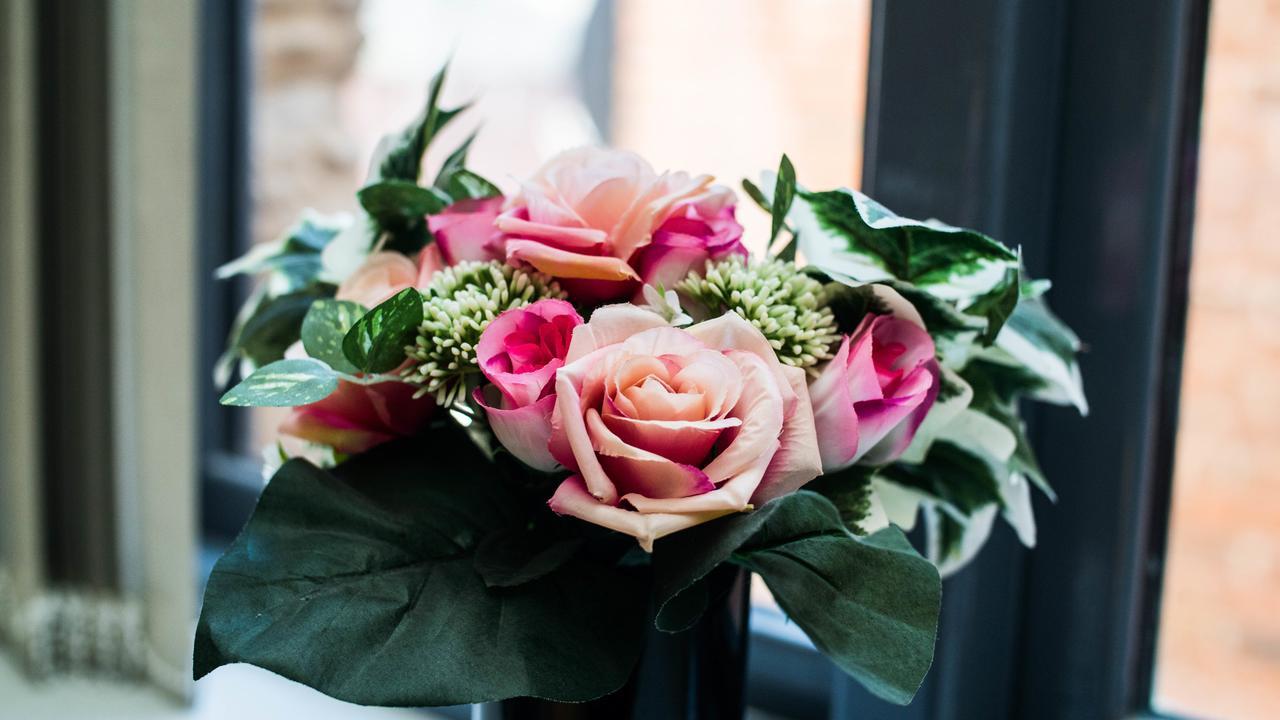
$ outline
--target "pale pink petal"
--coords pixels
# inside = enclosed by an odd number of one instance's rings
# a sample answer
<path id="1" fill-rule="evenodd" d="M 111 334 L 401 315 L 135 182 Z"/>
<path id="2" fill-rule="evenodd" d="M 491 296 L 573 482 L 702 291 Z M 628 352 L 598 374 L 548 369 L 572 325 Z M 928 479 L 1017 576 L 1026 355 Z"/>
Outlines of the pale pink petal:
<path id="1" fill-rule="evenodd" d="M 497 228 L 507 234 L 518 238 L 553 241 L 559 248 L 567 250 L 578 249 L 592 249 L 603 245 L 607 240 L 607 232 L 589 227 L 574 227 L 536 223 L 522 218 L 515 214 L 504 214 L 496 219 Z"/>
<path id="2" fill-rule="evenodd" d="M 645 551 L 651 552 L 655 539 L 698 525 L 726 514 L 732 511 L 719 511 L 685 514 L 644 514 L 600 502 L 589 493 L 581 477 L 574 475 L 562 482 L 547 505 L 557 514 L 570 516 L 635 537 Z"/>
<path id="3" fill-rule="evenodd" d="M 506 242 L 506 259 L 509 264 L 520 266 L 530 266 L 542 273 L 556 277 L 617 281 L 628 280 L 638 280 L 636 273 L 625 261 L 615 257 L 585 255 L 555 248 L 535 241 L 519 239 L 511 239 Z"/>
<path id="4" fill-rule="evenodd" d="M 717 349 L 742 351 L 754 354 L 764 362 L 774 376 L 774 384 L 782 389 L 783 398 L 788 407 L 795 402 L 795 395 L 782 371 L 783 366 L 776 354 L 763 334 L 749 322 L 735 313 L 730 312 L 718 317 L 690 326 L 687 333 L 701 340 L 708 346 Z"/>
<path id="5" fill-rule="evenodd" d="M 388 251 L 383 251 L 369 255 L 361 266 L 340 284 L 335 295 L 335 299 L 356 302 L 367 308 L 372 308 L 406 288 L 413 286 L 418 276 L 418 269 L 414 262 L 402 254 Z"/>
<path id="6" fill-rule="evenodd" d="M 741 420 L 737 418 L 729 418 L 691 422 L 679 421 L 641 420 L 610 414 L 602 416 L 607 427 L 627 444 L 658 454 L 678 463 L 701 465 L 707 458 L 715 443 L 726 429 L 740 426 Z"/>
<path id="7" fill-rule="evenodd" d="M 810 404 L 810 397 L 806 387 L 806 374 L 804 370 L 792 367 L 783 368 L 799 400 L 794 411 L 785 422 L 778 451 L 774 455 L 762 480 L 751 497 L 751 502 L 758 506 L 778 497 L 792 493 L 822 473 L 823 462 L 819 449 L 819 440 L 815 430 L 815 420 Z"/>
<path id="8" fill-rule="evenodd" d="M 725 354 L 737 364 L 742 375 L 743 392 L 737 405 L 729 414 L 743 422 L 731 443 L 703 469 L 714 483 L 719 484 L 740 473 L 758 461 L 762 455 L 767 459 L 776 447 L 784 424 L 784 406 L 780 388 L 773 382 L 772 373 L 763 360 L 748 352 L 730 351 Z M 787 388 L 794 395 L 788 383 Z"/>
<path id="9" fill-rule="evenodd" d="M 559 464 L 552 455 L 549 449 L 551 430 L 551 416 L 555 403 L 555 396 L 547 396 L 532 404 L 513 409 L 503 409 L 490 404 L 491 398 L 486 398 L 483 389 L 477 388 L 472 396 L 475 402 L 485 410 L 490 426 L 499 442 L 519 460 L 540 471 L 549 472 L 558 468 Z"/>
<path id="10" fill-rule="evenodd" d="M 700 495 L 681 498 L 652 498 L 637 494 L 629 494 L 622 497 L 621 502 L 630 505 L 642 513 L 705 513 L 712 512 L 724 514 L 751 509 L 750 499 L 762 480 L 778 443 L 775 439 L 762 455 L 714 490 Z"/>
<path id="11" fill-rule="evenodd" d="M 565 363 L 572 363 L 591 353 L 608 346 L 620 343 L 633 336 L 650 329 L 666 327 L 667 323 L 661 316 L 647 309 L 630 304 L 605 305 L 593 311 L 589 322 L 574 329 Z"/>
<path id="12" fill-rule="evenodd" d="M 577 467 L 592 495 L 603 502 L 614 504 L 618 495 L 615 487 L 600 465 L 586 426 L 585 412 L 580 395 L 582 379 L 576 376 L 578 371 L 586 372 L 588 367 L 574 367 L 582 363 L 589 363 L 596 356 L 588 356 L 578 363 L 567 365 L 556 375 L 556 403 L 554 415 L 551 448 L 553 455 L 568 467 Z M 572 465 L 563 459 L 567 451 L 573 456 Z M 607 348 L 599 352 L 609 352 Z"/>

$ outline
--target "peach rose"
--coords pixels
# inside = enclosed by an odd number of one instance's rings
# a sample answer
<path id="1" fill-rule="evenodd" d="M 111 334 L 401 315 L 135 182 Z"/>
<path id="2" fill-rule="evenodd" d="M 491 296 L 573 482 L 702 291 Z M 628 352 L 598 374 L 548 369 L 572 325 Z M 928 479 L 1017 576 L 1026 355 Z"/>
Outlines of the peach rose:
<path id="1" fill-rule="evenodd" d="M 659 315 L 633 305 L 612 305 L 596 310 L 589 322 L 575 329 L 564 367 L 557 372 L 550 448 L 553 456 L 574 474 L 562 483 L 548 504 L 553 510 L 631 535 L 648 551 L 657 538 L 727 514 L 746 510 L 797 489 L 820 473 L 820 460 L 804 372 L 781 364 L 761 332 L 733 313 L 683 329 L 669 327 Z"/>
<path id="2" fill-rule="evenodd" d="M 437 246 L 429 243 L 418 255 L 417 262 L 400 253 L 388 251 L 381 251 L 370 254 L 361 265 L 338 286 L 334 299 L 356 302 L 370 309 L 409 287 L 424 288 L 434 274 L 445 266 Z"/>
<path id="3" fill-rule="evenodd" d="M 732 190 L 712 186 L 712 177 L 681 172 L 656 173 L 647 162 L 630 152 L 585 146 L 559 154 L 523 185 L 521 192 L 510 199 L 495 224 L 504 234 L 504 257 L 509 264 L 531 267 L 557 279 L 573 299 L 588 303 L 618 300 L 637 293 L 642 278 L 632 263 L 635 254 L 652 242 L 655 231 L 669 219 L 693 211 L 697 221 L 697 207 L 731 208 Z M 715 234 L 706 223 L 693 237 L 708 237 Z"/>

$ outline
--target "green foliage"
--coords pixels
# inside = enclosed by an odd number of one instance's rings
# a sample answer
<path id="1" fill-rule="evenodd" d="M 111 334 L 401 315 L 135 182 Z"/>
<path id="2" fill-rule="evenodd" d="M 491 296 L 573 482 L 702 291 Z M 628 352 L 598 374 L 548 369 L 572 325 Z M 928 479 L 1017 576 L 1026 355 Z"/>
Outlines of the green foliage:
<path id="1" fill-rule="evenodd" d="M 469 199 L 478 199 L 501 196 L 501 191 L 493 183 L 466 169 L 465 164 L 468 151 L 476 136 L 473 132 L 445 161 L 432 186 L 449 196 L 453 202 Z"/>
<path id="2" fill-rule="evenodd" d="M 1076 355 L 1082 347 L 1077 336 L 1050 311 L 1041 297 L 1021 299 L 998 338 L 994 347 L 983 353 L 983 357 L 1007 364 L 1019 366 L 1040 379 L 1040 386 L 1028 392 L 1031 397 L 1048 402 L 1074 406 L 1083 414 L 1087 414 L 1088 408 Z"/>
<path id="3" fill-rule="evenodd" d="M 496 581 L 493 572 L 476 568 L 479 549 L 491 536 L 527 526 L 531 518 L 551 515 L 541 504 L 530 506 L 457 432 L 440 429 L 418 438 L 387 444 L 326 472 L 297 459 L 284 465 L 268 485 L 246 528 L 215 566 L 207 586 L 195 641 L 194 672 L 196 679 L 227 663 L 249 662 L 351 703 L 390 706 L 439 706 L 527 696 L 582 702 L 614 691 L 628 679 L 639 657 L 647 617 L 644 575 L 583 553 L 568 553 L 517 583 Z"/>
<path id="4" fill-rule="evenodd" d="M 897 462 L 880 469 L 876 476 L 923 492 L 952 506 L 964 514 L 969 514 L 988 504 L 1001 504 L 1000 487 L 1006 474 L 998 460 L 991 457 L 980 448 L 962 446 L 951 441 L 939 439 L 932 444 L 923 463 Z"/>
<path id="5" fill-rule="evenodd" d="M 828 499 L 807 490 L 772 501 L 752 513 L 728 516 L 661 539 L 655 545 L 653 558 L 655 601 L 660 629 L 679 629 L 698 609 L 704 594 L 714 591 L 703 580 L 727 558 L 761 575 L 788 616 L 807 633 L 816 646 L 877 696 L 901 704 L 909 703 L 932 662 L 940 602 L 940 582 L 935 567 L 914 552 L 898 530 L 892 527 L 861 540 L 848 532 L 838 510 Z"/>
<path id="6" fill-rule="evenodd" d="M 464 107 L 447 110 L 439 108 L 439 101 L 446 77 L 448 68 L 447 64 L 432 77 L 428 90 L 427 103 L 420 115 L 407 127 L 399 133 L 385 138 L 380 147 L 380 157 L 375 158 L 374 180 L 401 180 L 416 184 L 421 173 L 422 160 L 433 138 L 450 120 L 465 109 Z"/>
<path id="7" fill-rule="evenodd" d="M 796 189 L 796 177 L 794 168 L 788 157 L 784 154 L 781 159 L 775 183 L 773 198 L 770 209 L 771 219 L 771 231 L 768 246 L 771 247 L 785 224 L 786 218 L 794 200 Z M 780 257 L 784 260 L 794 260 L 795 252 L 794 242 L 788 246 L 790 257 Z"/>
<path id="8" fill-rule="evenodd" d="M 298 340 L 302 323 L 313 302 L 333 296 L 334 286 L 322 283 L 314 283 L 302 289 L 275 296 L 268 295 L 264 289 L 246 304 L 231 331 L 227 351 L 219 364 L 225 366 L 239 357 L 246 359 L 256 368 L 283 358 L 288 347 Z M 229 368 L 221 374 L 229 375 Z"/>
<path id="9" fill-rule="evenodd" d="M 264 407 L 292 407 L 312 403 L 327 397 L 338 387 L 338 377 L 329 366 L 318 360 L 305 358 L 280 360 L 259 368 L 222 396 L 221 403 L 225 405 Z"/>
<path id="10" fill-rule="evenodd" d="M 987 326 L 981 338 L 983 344 L 988 346 L 994 343 L 1000 331 L 1014 311 L 1020 299 L 1020 268 L 1012 267 L 1007 269 L 1003 280 L 990 291 L 977 299 L 973 304 L 966 308 L 967 313 L 987 318 Z"/>
<path id="11" fill-rule="evenodd" d="M 308 356 L 323 361 L 336 371 L 350 374 L 358 372 L 357 368 L 348 361 L 343 351 L 343 340 L 350 329 L 368 310 L 358 303 L 328 299 L 315 300 L 303 320 L 300 332 L 302 342 Z"/>
<path id="12" fill-rule="evenodd" d="M 385 180 L 362 187 L 357 193 L 357 199 L 368 214 L 384 228 L 401 227 L 422 221 L 424 215 L 440 213 L 450 202 L 450 198 L 438 190 L 422 187 L 413 182 L 402 180 Z"/>
<path id="13" fill-rule="evenodd" d="M 405 358 L 405 347 L 412 343 L 423 316 L 422 295 L 415 288 L 407 288 L 396 295 L 382 303 L 355 322 L 345 336 L 342 345 L 343 353 L 352 366 L 365 373 L 378 373 L 389 372 L 402 364 Z"/>
<path id="14" fill-rule="evenodd" d="M 838 509 L 817 493 L 802 491 L 774 502 L 779 508 L 767 517 L 759 531 L 734 554 L 735 561 L 761 576 L 788 617 L 806 632 L 817 648 L 879 698 L 902 705 L 909 704 L 932 663 L 941 598 L 941 582 L 936 568 L 913 550 L 899 529 L 892 525 L 865 538 L 856 538 L 844 528 Z"/>
<path id="15" fill-rule="evenodd" d="M 988 292 L 1005 278 L 1008 268 L 1017 268 L 1017 255 L 1002 244 L 978 232 L 948 226 L 935 221 L 919 222 L 898 216 L 870 198 L 855 191 L 843 189 L 823 192 L 800 192 L 792 214 L 800 240 L 800 249 L 815 266 L 837 279 L 857 283 L 895 279 L 913 284 L 947 299 L 972 298 Z"/>

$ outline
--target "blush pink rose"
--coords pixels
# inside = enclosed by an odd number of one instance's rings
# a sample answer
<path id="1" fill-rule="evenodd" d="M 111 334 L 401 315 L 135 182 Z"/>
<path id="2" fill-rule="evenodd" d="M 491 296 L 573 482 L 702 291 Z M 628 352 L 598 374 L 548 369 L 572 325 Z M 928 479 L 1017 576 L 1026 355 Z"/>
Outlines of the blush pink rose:
<path id="1" fill-rule="evenodd" d="M 577 300 L 594 303 L 628 298 L 639 289 L 641 277 L 631 262 L 634 256 L 653 241 L 654 233 L 672 217 L 693 212 L 702 206 L 731 206 L 732 191 L 711 186 L 712 178 L 707 175 L 692 176 L 683 172 L 656 173 L 648 163 L 633 153 L 594 147 L 585 147 L 567 151 L 555 157 L 522 186 L 521 192 L 510 199 L 495 223 L 504 234 L 503 250 L 506 262 L 517 266 L 530 267 L 553 277 Z"/>
<path id="2" fill-rule="evenodd" d="M 502 235 L 495 224 L 505 199 L 501 197 L 459 201 L 449 206 L 439 214 L 428 216 L 427 221 L 445 264 L 454 265 L 464 261 L 488 261 L 503 258 L 502 245 Z"/>
<path id="3" fill-rule="evenodd" d="M 283 434 L 329 446 L 342 453 L 356 454 L 393 439 L 414 435 L 422 429 L 432 414 L 435 404 L 430 398 L 413 399 L 416 387 L 396 382 L 388 382 L 366 385 L 340 381 L 337 390 L 319 402 L 295 408 L 278 429 Z"/>
<path id="4" fill-rule="evenodd" d="M 444 267 L 439 250 L 434 244 L 429 244 L 419 254 L 416 262 L 403 254 L 389 251 L 371 253 L 362 264 L 339 285 L 335 295 L 336 299 L 356 302 L 370 309 L 409 287 L 424 288 L 434 274 Z"/>
<path id="5" fill-rule="evenodd" d="M 634 536 L 647 551 L 656 539 L 726 514 L 742 511 L 793 491 L 820 474 L 820 460 L 804 372 L 781 364 L 763 335 L 747 321 L 732 313 L 681 330 L 667 325 L 659 315 L 633 305 L 613 305 L 597 309 L 588 322 L 575 330 L 565 364 L 557 373 L 550 448 L 553 456 L 574 473 L 559 486 L 549 503 L 552 510 Z"/>
<path id="6" fill-rule="evenodd" d="M 907 318 L 890 315 L 867 315 L 854 333 L 845 337 L 838 352 L 811 384 L 810 389 L 824 471 L 830 472 L 858 462 L 875 465 L 891 462 L 906 450 L 937 397 L 940 374 L 932 339 L 922 326 Z"/>
<path id="7" fill-rule="evenodd" d="M 553 382 L 556 372 L 564 363 L 573 330 L 584 322 L 572 305 L 562 300 L 544 299 L 525 307 L 504 311 L 488 325 L 475 348 L 480 371 L 492 385 L 476 389 L 472 397 L 485 410 L 491 427 L 500 443 L 520 460 L 539 470 L 550 471 L 559 466 L 548 447 L 554 403 Z"/>

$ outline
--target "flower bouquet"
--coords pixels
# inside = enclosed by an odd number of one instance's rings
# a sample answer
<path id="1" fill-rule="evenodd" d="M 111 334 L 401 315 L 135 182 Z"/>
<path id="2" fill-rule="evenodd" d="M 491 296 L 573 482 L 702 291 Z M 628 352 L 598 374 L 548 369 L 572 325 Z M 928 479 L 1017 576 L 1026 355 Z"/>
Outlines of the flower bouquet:
<path id="1" fill-rule="evenodd" d="M 380 146 L 354 220 L 307 215 L 285 236 L 221 270 L 264 276 L 231 332 L 223 379 L 238 365 L 243 379 L 222 397 L 225 405 L 291 407 L 258 508 L 209 577 L 195 642 L 196 678 L 232 661 L 258 665 L 344 700 L 372 705 L 433 706 L 526 697 L 583 703 L 626 686 L 657 634 L 690 632 L 742 580 L 738 568 L 762 577 L 782 611 L 837 665 L 883 699 L 909 703 L 931 664 L 940 606 L 941 578 L 977 552 L 999 513 L 1028 546 L 1035 542 L 1030 486 L 1052 496 L 1023 432 L 1018 400 L 1025 397 L 1085 407 L 1075 356 L 1080 343 L 1042 301 L 1048 283 L 1026 279 L 1017 252 L 975 231 L 901 218 L 857 191 L 803 189 L 787 157 L 761 187 L 744 181 L 745 193 L 772 216 L 767 255 L 753 258 L 743 245 L 735 192 L 704 175 L 656 171 L 633 153 L 586 147 L 559 154 L 509 196 L 465 166 L 470 139 L 445 157 L 426 183 L 423 161 L 439 131 L 462 110 L 439 107 L 440 73 L 418 121 Z M 920 521 L 923 557 L 903 535 Z"/>

